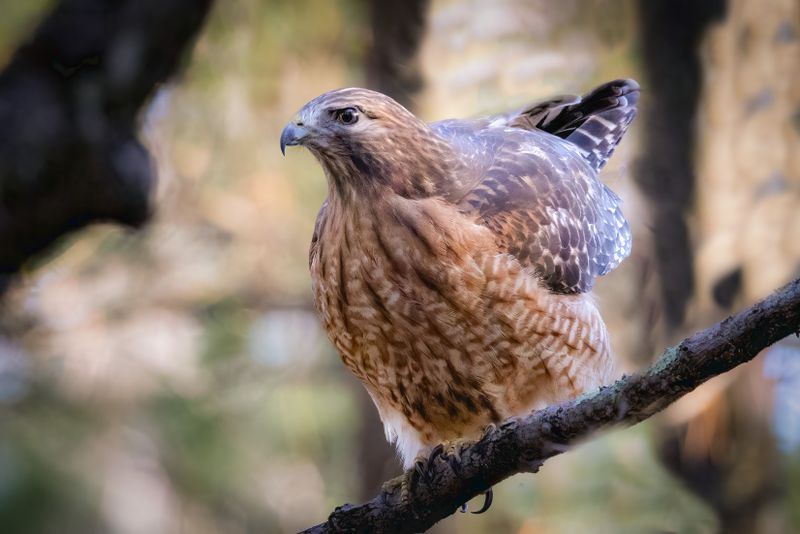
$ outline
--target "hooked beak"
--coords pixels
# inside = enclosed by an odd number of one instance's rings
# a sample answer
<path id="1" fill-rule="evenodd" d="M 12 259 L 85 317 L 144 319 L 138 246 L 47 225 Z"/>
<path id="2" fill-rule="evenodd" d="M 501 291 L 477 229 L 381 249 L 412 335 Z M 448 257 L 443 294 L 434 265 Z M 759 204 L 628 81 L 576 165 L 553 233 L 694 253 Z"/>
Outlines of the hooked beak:
<path id="1" fill-rule="evenodd" d="M 280 139 L 280 146 L 282 154 L 285 156 L 285 146 L 295 146 L 301 144 L 302 139 L 308 134 L 308 130 L 301 125 L 294 122 L 290 122 L 283 130 Z"/>

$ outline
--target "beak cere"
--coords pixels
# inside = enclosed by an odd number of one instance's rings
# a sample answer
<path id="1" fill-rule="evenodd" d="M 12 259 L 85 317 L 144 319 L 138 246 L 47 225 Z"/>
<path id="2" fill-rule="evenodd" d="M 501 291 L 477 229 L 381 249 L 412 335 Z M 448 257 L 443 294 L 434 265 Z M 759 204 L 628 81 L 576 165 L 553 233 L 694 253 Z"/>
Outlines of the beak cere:
<path id="1" fill-rule="evenodd" d="M 304 127 L 293 122 L 289 122 L 283 130 L 280 139 L 280 146 L 282 154 L 285 155 L 285 146 L 293 146 L 301 144 L 301 140 L 309 133 Z"/>

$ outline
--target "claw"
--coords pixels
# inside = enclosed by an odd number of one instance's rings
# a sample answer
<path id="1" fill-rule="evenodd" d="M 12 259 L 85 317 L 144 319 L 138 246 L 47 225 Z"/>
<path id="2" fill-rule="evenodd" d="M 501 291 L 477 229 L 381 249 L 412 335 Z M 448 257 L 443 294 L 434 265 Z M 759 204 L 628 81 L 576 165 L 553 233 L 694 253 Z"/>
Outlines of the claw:
<path id="1" fill-rule="evenodd" d="M 413 473 L 417 477 L 411 477 L 421 479 L 428 483 L 431 481 L 431 475 L 434 469 L 434 461 L 440 456 L 445 455 L 444 445 L 440 444 L 433 448 L 427 457 L 419 456 L 414 460 Z"/>
<path id="2" fill-rule="evenodd" d="M 484 427 L 482 435 L 482 439 L 493 433 L 497 430 L 497 426 L 495 423 L 491 422 L 485 427 Z"/>
<path id="3" fill-rule="evenodd" d="M 412 489 L 418 479 L 427 480 L 427 467 L 424 459 L 419 458 L 415 460 L 413 470 L 410 477 L 410 485 Z"/>
<path id="4" fill-rule="evenodd" d="M 438 457 L 443 455 L 445 453 L 445 449 L 444 444 L 438 444 L 433 448 L 428 457 L 426 461 L 429 471 L 433 464 L 434 460 Z"/>
<path id="5" fill-rule="evenodd" d="M 489 510 L 493 501 L 493 491 L 490 487 L 484 494 L 485 500 L 483 506 L 477 511 L 471 512 L 474 514 L 480 514 L 484 513 Z M 462 511 L 466 511 L 466 502 L 462 507 Z"/>
<path id="6" fill-rule="evenodd" d="M 460 452 L 457 447 L 453 447 L 448 453 L 446 457 L 448 464 L 453 472 L 458 475 L 461 471 L 461 457 Z"/>

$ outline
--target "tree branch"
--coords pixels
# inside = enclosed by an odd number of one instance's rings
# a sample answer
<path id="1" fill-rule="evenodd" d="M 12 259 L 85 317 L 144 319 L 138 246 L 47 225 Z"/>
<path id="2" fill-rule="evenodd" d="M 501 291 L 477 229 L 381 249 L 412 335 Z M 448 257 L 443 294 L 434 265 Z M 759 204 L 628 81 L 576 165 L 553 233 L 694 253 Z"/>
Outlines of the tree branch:
<path id="1" fill-rule="evenodd" d="M 536 472 L 545 460 L 561 453 L 600 430 L 612 426 L 631 426 L 653 415 L 709 379 L 752 359 L 763 349 L 793 333 L 800 336 L 800 279 L 792 282 L 746 310 L 686 339 L 675 347 L 669 348 L 655 364 L 644 372 L 622 378 L 614 384 L 575 400 L 546 408 L 522 418 L 513 418 L 490 430 L 478 441 L 453 445 L 455 449 L 439 455 L 420 470 L 411 470 L 385 484 L 381 494 L 364 504 L 356 506 L 345 505 L 336 509 L 326 522 L 306 530 L 303 534 L 382 532 L 404 533 L 424 531 L 440 520 L 454 513 L 462 504 L 510 476 L 522 472 Z"/>
<path id="2" fill-rule="evenodd" d="M 42 251 L 65 233 L 101 219 L 138 227 L 151 212 L 151 193 L 155 180 L 151 158 L 136 136 L 138 113 L 155 89 L 176 71 L 212 5 L 213 0 L 62 0 L 40 25 L 31 39 L 18 49 L 0 77 L 0 294 L 9 280 L 30 257 Z"/>

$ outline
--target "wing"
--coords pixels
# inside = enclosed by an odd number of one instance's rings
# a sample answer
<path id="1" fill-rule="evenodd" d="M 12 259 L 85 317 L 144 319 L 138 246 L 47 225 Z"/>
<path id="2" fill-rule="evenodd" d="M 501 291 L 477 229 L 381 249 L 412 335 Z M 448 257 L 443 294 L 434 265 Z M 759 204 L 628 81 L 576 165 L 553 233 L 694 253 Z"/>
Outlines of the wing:
<path id="1" fill-rule="evenodd" d="M 516 257 L 522 265 L 533 269 L 552 291 L 566 293 L 586 292 L 592 288 L 595 278 L 611 271 L 630 253 L 631 241 L 629 226 L 622 213 L 619 198 L 598 179 L 597 170 L 608 157 L 632 118 L 635 108 L 624 97 L 617 100 L 626 109 L 617 113 L 606 105 L 594 105 L 602 116 L 598 122 L 591 116 L 582 115 L 582 123 L 576 118 L 592 106 L 584 105 L 584 111 L 576 110 L 574 97 L 559 97 L 551 101 L 553 110 L 543 103 L 518 113 L 472 121 L 445 121 L 431 125 L 434 131 L 449 142 L 460 156 L 465 178 L 458 179 L 459 188 L 444 194 L 465 212 L 474 213 L 478 221 L 492 230 L 501 249 Z M 584 97 L 598 93 L 603 98 L 610 98 L 600 88 Z M 534 124 L 554 129 L 553 134 L 530 125 Z M 607 134 L 597 135 L 597 124 L 606 129 Z M 591 131 L 581 132 L 587 124 Z M 621 123 L 611 122 L 612 115 Z"/>
<path id="2" fill-rule="evenodd" d="M 530 130 L 542 130 L 567 140 L 578 147 L 585 159 L 598 171 L 604 166 L 635 116 L 639 95 L 639 84 L 633 80 L 623 79 L 605 83 L 581 97 L 564 95 L 533 104 L 517 112 L 493 117 L 493 124 L 525 129 Z"/>

